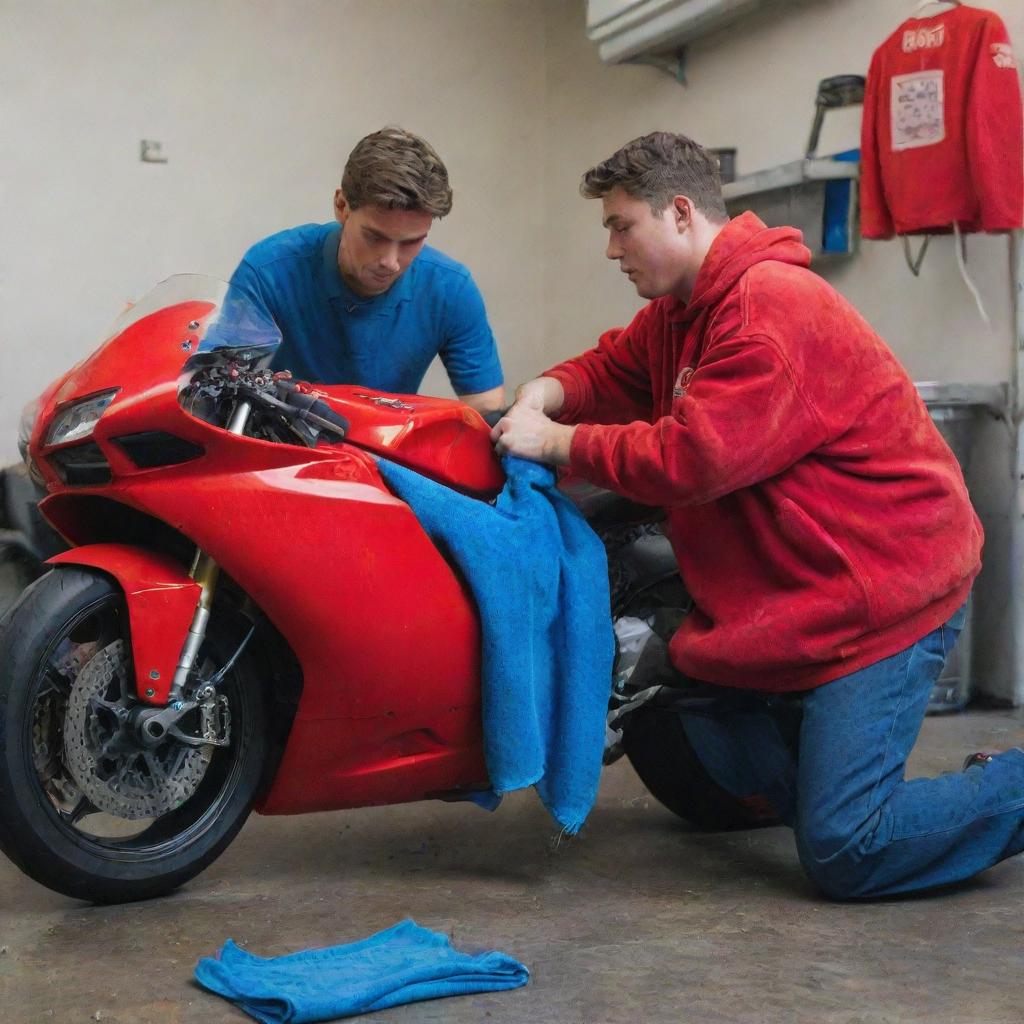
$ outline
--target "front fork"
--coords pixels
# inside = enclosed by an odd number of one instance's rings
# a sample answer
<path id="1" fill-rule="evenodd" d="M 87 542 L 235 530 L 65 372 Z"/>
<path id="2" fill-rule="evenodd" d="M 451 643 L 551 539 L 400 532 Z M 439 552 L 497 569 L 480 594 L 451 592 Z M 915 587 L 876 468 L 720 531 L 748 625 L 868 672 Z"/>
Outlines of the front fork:
<path id="1" fill-rule="evenodd" d="M 189 575 L 201 588 L 200 597 L 178 661 L 169 695 L 169 702 L 173 703 L 182 700 L 186 683 L 191 672 L 206 632 L 219 575 L 219 566 L 211 556 L 197 548 L 194 560 Z M 242 435 L 251 415 L 252 407 L 248 401 L 241 401 L 235 408 L 226 429 L 231 434 Z"/>

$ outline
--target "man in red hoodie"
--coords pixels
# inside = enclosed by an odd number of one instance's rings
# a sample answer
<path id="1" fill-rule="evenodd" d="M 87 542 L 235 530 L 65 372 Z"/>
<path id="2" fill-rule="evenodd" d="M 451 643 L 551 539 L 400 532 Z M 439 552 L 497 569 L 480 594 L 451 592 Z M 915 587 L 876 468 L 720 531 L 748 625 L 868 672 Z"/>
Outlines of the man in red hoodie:
<path id="1" fill-rule="evenodd" d="M 681 711 L 682 733 L 715 782 L 737 797 L 766 793 L 779 817 L 794 827 L 803 867 L 825 892 L 837 898 L 876 896 L 932 887 L 965 878 L 1024 848 L 1024 751 L 1013 750 L 936 779 L 904 781 L 905 761 L 917 737 L 933 686 L 964 622 L 964 604 L 980 565 L 982 533 L 957 464 L 899 362 L 856 310 L 808 267 L 810 254 L 793 228 L 769 229 L 751 213 L 728 219 L 713 157 L 685 136 L 656 132 L 633 141 L 583 176 L 582 193 L 602 200 L 610 257 L 649 302 L 625 329 L 606 331 L 596 347 L 519 387 L 515 404 L 492 432 L 498 451 L 570 468 L 573 474 L 640 502 L 666 507 L 670 539 L 695 606 L 669 645 L 674 668 L 715 696 L 696 713 Z M 785 739 L 795 709 L 798 723 L 795 742 Z"/>

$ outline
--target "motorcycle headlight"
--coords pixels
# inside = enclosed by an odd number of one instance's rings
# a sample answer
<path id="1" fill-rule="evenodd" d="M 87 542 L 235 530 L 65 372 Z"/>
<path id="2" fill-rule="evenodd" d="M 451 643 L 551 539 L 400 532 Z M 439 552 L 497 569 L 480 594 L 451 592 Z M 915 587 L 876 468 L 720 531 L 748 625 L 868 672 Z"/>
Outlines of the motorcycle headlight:
<path id="1" fill-rule="evenodd" d="M 47 445 L 61 444 L 89 437 L 106 409 L 112 401 L 119 389 L 112 389 L 74 403 L 56 415 L 50 427 L 46 440 Z"/>

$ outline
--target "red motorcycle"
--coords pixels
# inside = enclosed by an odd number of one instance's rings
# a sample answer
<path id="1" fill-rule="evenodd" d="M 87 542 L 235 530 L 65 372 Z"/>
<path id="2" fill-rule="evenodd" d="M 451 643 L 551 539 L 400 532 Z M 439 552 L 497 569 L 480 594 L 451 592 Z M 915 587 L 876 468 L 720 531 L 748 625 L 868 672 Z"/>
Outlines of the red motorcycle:
<path id="1" fill-rule="evenodd" d="M 26 874 L 60 893 L 96 902 L 123 902 L 166 893 L 201 871 L 225 849 L 251 812 L 290 814 L 464 795 L 489 788 L 480 728 L 480 621 L 459 573 L 428 538 L 409 508 L 385 487 L 373 457 L 377 453 L 485 501 L 500 492 L 504 479 L 483 418 L 457 401 L 381 394 L 356 386 L 313 387 L 265 369 L 281 338 L 275 326 L 230 296 L 222 282 L 186 276 L 169 279 L 123 315 L 101 347 L 51 386 L 23 417 L 21 444 L 30 474 L 47 493 L 39 508 L 69 545 L 5 616 L 0 638 L 0 847 Z M 650 617 L 684 603 L 673 557 L 649 515 L 603 492 L 580 499 L 611 544 L 615 614 Z M 656 748 L 679 733 L 677 716 L 622 715 L 640 708 L 635 642 L 626 667 L 620 659 L 615 691 L 615 732 L 653 793 L 679 813 L 700 820 L 674 763 Z"/>

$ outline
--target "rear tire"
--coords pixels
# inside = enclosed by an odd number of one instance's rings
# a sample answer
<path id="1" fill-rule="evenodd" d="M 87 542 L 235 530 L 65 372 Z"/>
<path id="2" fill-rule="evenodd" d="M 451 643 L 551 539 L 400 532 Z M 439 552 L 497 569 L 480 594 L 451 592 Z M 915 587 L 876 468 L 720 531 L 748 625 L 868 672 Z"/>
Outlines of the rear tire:
<path id="1" fill-rule="evenodd" d="M 94 652 L 129 637 L 123 594 L 110 578 L 96 571 L 63 566 L 47 573 L 27 589 L 6 620 L 0 639 L 0 847 L 21 870 L 40 883 L 70 897 L 100 903 L 128 902 L 166 894 L 203 870 L 226 848 L 245 822 L 260 781 L 266 750 L 264 707 L 257 676 L 245 651 L 219 687 L 230 707 L 230 745 L 201 748 L 210 754 L 200 781 L 183 803 L 144 824 L 104 815 L 80 792 L 68 767 L 69 755 L 63 743 L 63 717 L 74 681 Z M 208 665 L 223 665 L 238 643 L 216 612 L 200 657 Z M 96 835 L 94 821 L 128 822 L 125 836 Z M 169 738 L 171 759 L 181 744 Z"/>
<path id="2" fill-rule="evenodd" d="M 738 798 L 714 782 L 690 744 L 677 712 L 669 708 L 645 706 L 632 713 L 623 725 L 622 738 L 623 750 L 643 784 L 658 801 L 675 814 L 702 829 L 712 831 L 748 829 L 771 826 L 779 823 L 774 810 L 762 796 Z"/>

